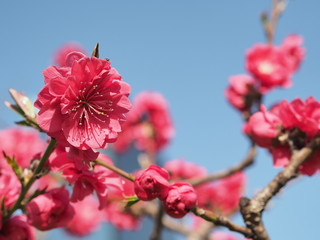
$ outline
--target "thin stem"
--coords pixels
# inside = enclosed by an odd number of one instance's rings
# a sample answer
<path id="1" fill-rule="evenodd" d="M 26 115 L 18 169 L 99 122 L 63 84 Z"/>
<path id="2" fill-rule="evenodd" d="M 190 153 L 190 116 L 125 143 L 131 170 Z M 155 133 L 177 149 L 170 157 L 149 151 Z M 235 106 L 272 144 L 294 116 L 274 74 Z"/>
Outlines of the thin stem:
<path id="1" fill-rule="evenodd" d="M 107 168 L 121 176 L 131 181 L 134 181 L 134 176 L 117 167 L 113 165 L 111 165 L 98 159 L 96 161 L 95 159 L 95 164 L 100 165 Z"/>
<path id="2" fill-rule="evenodd" d="M 278 20 L 281 15 L 281 14 L 285 9 L 286 5 L 286 1 L 284 0 L 272 0 L 272 4 L 270 16 L 270 19 L 267 18 L 264 22 L 263 20 L 263 26 L 265 31 L 267 43 L 269 44 L 273 44 L 274 40 L 275 33 Z"/>
<path id="3" fill-rule="evenodd" d="M 179 222 L 174 220 L 173 219 L 166 216 L 165 215 L 162 219 L 162 223 L 164 227 L 165 227 L 169 230 L 176 232 L 178 232 L 184 235 L 188 235 L 191 233 L 191 229 L 185 225 L 184 224 L 183 222 Z M 157 208 L 158 206 L 152 202 L 149 202 L 143 205 L 135 205 L 131 207 L 132 212 L 140 217 L 143 213 L 153 218 L 156 218 L 157 214 Z"/>
<path id="4" fill-rule="evenodd" d="M 215 227 L 215 224 L 211 222 L 206 221 L 202 221 L 204 222 L 201 222 L 200 226 L 199 226 L 188 234 L 186 240 L 197 240 L 208 239 L 208 236 L 212 229 L 213 228 Z"/>
<path id="5" fill-rule="evenodd" d="M 211 211 L 202 209 L 203 208 L 196 208 L 191 211 L 195 214 L 195 215 L 200 217 L 207 221 L 214 223 L 215 225 L 227 227 L 229 230 L 234 231 L 240 233 L 249 238 L 252 237 L 252 231 L 248 228 L 241 226 L 238 225 L 232 222 L 231 220 L 224 216 L 218 215 Z"/>
<path id="6" fill-rule="evenodd" d="M 221 171 L 213 173 L 203 178 L 189 180 L 189 183 L 193 185 L 193 186 L 197 186 L 203 184 L 207 182 L 212 181 L 230 176 L 233 174 L 243 170 L 249 166 L 253 164 L 255 156 L 256 156 L 256 146 L 253 144 L 250 149 L 247 156 L 239 163 L 234 166 L 233 166 L 228 169 Z"/>
<path id="7" fill-rule="evenodd" d="M 158 209 L 158 210 L 155 217 L 154 228 L 150 238 L 150 240 L 160 240 L 161 238 L 161 231 L 163 227 L 162 219 L 164 215 L 164 208 L 162 203 L 160 203 Z"/>
<path id="8" fill-rule="evenodd" d="M 21 182 L 22 186 L 22 188 L 19 196 L 17 200 L 13 206 L 8 212 L 8 214 L 4 217 L 4 221 L 8 220 L 13 213 L 18 209 L 20 208 L 25 197 L 25 196 L 30 188 L 34 182 L 39 176 L 39 173 L 42 171 L 45 164 L 47 160 L 55 148 L 57 143 L 55 139 L 53 138 L 52 137 L 47 148 L 38 165 L 33 174 L 27 183 L 24 186 Z"/>

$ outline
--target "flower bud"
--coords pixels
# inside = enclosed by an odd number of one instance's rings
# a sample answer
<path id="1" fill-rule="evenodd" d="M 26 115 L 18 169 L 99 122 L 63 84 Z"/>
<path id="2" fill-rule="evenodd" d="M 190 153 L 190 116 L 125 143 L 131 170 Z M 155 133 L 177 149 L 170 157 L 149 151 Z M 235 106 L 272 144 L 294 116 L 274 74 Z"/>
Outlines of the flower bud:
<path id="1" fill-rule="evenodd" d="M 182 182 L 178 182 L 173 184 L 172 184 L 169 189 L 167 197 L 163 202 L 166 213 L 172 217 L 177 218 L 181 218 L 185 216 L 190 210 L 196 206 L 197 202 L 197 196 L 194 189 L 190 184 Z"/>
<path id="2" fill-rule="evenodd" d="M 69 201 L 69 193 L 67 189 L 63 188 L 55 188 L 50 191 L 35 198 L 26 205 L 26 209 L 28 214 L 28 222 L 35 227 L 40 230 L 49 230 L 55 228 L 66 226 L 72 218 L 74 214 L 74 210 Z"/>
<path id="3" fill-rule="evenodd" d="M 139 171 L 136 175 L 134 183 L 134 187 L 136 195 L 142 200 L 147 201 L 155 199 L 157 197 L 162 200 L 167 196 L 169 184 L 168 181 L 170 177 L 167 171 L 164 169 L 156 165 L 151 165 L 148 169 Z"/>

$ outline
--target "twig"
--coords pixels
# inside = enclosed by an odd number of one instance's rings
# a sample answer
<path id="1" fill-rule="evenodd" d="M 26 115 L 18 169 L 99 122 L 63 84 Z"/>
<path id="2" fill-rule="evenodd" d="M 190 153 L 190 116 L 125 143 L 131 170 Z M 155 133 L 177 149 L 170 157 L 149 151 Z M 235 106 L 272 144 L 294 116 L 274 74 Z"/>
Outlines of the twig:
<path id="1" fill-rule="evenodd" d="M 161 238 L 161 231 L 163 227 L 162 219 L 164 215 L 164 210 L 162 202 L 161 204 L 160 202 L 157 213 L 156 214 L 154 224 L 154 228 L 150 238 L 150 240 L 160 240 Z"/>
<path id="2" fill-rule="evenodd" d="M 33 174 L 29 180 L 24 186 L 22 183 L 22 188 L 19 196 L 17 200 L 13 206 L 8 212 L 8 214 L 4 217 L 3 221 L 7 221 L 14 212 L 21 207 L 22 201 L 24 200 L 25 196 L 30 188 L 34 182 L 39 176 L 39 175 L 43 169 L 44 166 L 47 160 L 55 148 L 57 143 L 55 139 L 53 138 L 51 138 L 51 139 L 48 146 L 39 163 Z"/>
<path id="3" fill-rule="evenodd" d="M 299 168 L 314 152 L 314 151 L 320 147 L 320 138 L 316 138 L 307 145 L 307 146 L 293 153 L 289 164 L 263 189 L 251 200 L 245 197 L 241 199 L 240 204 L 240 210 L 243 217 L 248 228 L 250 228 L 254 234 L 254 239 L 261 240 L 269 240 L 270 238 L 263 224 L 262 219 L 262 214 L 266 206 L 272 197 L 276 195 L 291 179 L 297 177 Z"/>
<path id="4" fill-rule="evenodd" d="M 134 176 L 113 165 L 109 164 L 98 159 L 96 161 L 95 159 L 95 164 L 100 165 L 109 169 L 121 176 L 131 181 L 134 181 Z"/>
<path id="5" fill-rule="evenodd" d="M 266 14 L 263 14 L 262 19 L 263 26 L 265 31 L 267 42 L 269 44 L 273 44 L 274 38 L 275 33 L 278 20 L 281 15 L 281 14 L 285 9 L 286 5 L 286 1 L 284 0 L 272 0 L 272 5 L 271 9 L 270 20 Z"/>
<path id="6" fill-rule="evenodd" d="M 207 239 L 208 235 L 213 227 L 215 226 L 212 222 L 204 221 L 203 221 L 199 227 L 194 231 L 191 231 L 189 235 L 188 233 L 186 240 L 198 240 Z"/>
<path id="7" fill-rule="evenodd" d="M 163 226 L 170 230 L 186 235 L 190 234 L 190 229 L 181 222 L 176 221 L 171 218 L 165 216 L 163 217 L 162 218 L 162 222 Z M 155 218 L 157 213 L 157 204 L 156 206 L 153 202 L 149 202 L 143 205 L 135 205 L 130 209 L 134 210 L 132 211 L 138 215 L 146 214 L 147 215 L 153 218 Z"/>
<path id="8" fill-rule="evenodd" d="M 253 164 L 255 156 L 256 156 L 256 146 L 253 144 L 250 149 L 247 156 L 239 163 L 232 167 L 228 169 L 213 173 L 203 178 L 199 179 L 192 179 L 188 182 L 194 186 L 200 185 L 207 182 L 212 181 L 230 176 L 231 175 L 244 169 Z"/>
<path id="9" fill-rule="evenodd" d="M 229 230 L 237 232 L 242 234 L 246 237 L 251 238 L 252 236 L 252 232 L 249 228 L 241 226 L 238 225 L 232 222 L 231 220 L 224 216 L 215 214 L 214 212 L 200 208 L 196 208 L 191 211 L 194 213 L 194 214 L 210 222 L 213 222 L 215 225 L 227 227 Z"/>

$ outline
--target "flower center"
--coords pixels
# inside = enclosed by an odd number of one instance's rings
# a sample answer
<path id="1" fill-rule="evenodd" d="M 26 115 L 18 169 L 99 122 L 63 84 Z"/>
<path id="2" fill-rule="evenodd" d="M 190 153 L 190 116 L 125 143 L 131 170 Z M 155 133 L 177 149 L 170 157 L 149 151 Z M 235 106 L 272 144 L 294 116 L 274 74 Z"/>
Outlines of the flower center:
<path id="1" fill-rule="evenodd" d="M 75 113 L 72 119 L 79 119 L 77 125 L 82 126 L 86 125 L 86 127 L 90 128 L 90 122 L 96 122 L 96 121 L 100 122 L 105 123 L 109 117 L 109 114 L 114 111 L 113 107 L 113 102 L 110 98 L 109 93 L 106 88 L 98 84 L 93 85 L 91 82 L 91 85 L 87 84 L 87 86 L 82 88 L 82 90 L 79 90 L 75 103 L 71 111 Z"/>
<path id="2" fill-rule="evenodd" d="M 268 74 L 272 73 L 274 69 L 273 65 L 269 62 L 265 61 L 266 62 L 262 62 L 258 65 L 260 66 L 258 67 L 260 72 L 263 74 Z"/>

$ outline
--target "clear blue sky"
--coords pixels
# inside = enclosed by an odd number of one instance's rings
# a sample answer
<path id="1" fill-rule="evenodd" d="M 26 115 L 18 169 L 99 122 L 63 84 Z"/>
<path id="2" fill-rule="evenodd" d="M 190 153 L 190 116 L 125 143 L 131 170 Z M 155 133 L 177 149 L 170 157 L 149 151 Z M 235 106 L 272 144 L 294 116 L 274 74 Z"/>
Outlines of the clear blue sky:
<path id="1" fill-rule="evenodd" d="M 167 161 L 178 156 L 205 166 L 210 171 L 223 169 L 241 160 L 248 148 L 248 143 L 241 133 L 241 121 L 238 113 L 229 106 L 223 95 L 229 75 L 244 73 L 244 51 L 257 42 L 265 42 L 259 19 L 260 12 L 269 9 L 271 0 L 256 1 L 252 0 L 234 1 L 230 0 L 220 1 L 210 0 L 196 1 L 186 0 L 86 1 L 82 0 L 32 1 L 2 1 L 0 11 L 0 27 L 1 31 L 0 46 L 0 101 L 9 100 L 8 88 L 15 88 L 34 98 L 43 85 L 42 70 L 52 63 L 52 56 L 55 50 L 65 42 L 76 41 L 80 43 L 90 52 L 96 42 L 100 42 L 100 56 L 110 58 L 113 66 L 117 68 L 123 77 L 132 87 L 132 97 L 142 90 L 155 90 L 160 92 L 169 100 L 177 135 L 163 156 Z M 320 101 L 320 30 L 318 24 L 320 20 L 320 2 L 316 0 L 303 1 L 291 0 L 286 11 L 280 21 L 276 37 L 276 44 L 280 43 L 287 34 L 296 33 L 303 35 L 307 51 L 306 58 L 300 70 L 294 77 L 294 86 L 287 90 L 275 90 L 265 98 L 267 105 L 285 98 L 290 100 L 299 96 L 303 98 L 313 95 Z M 320 213 L 320 181 L 319 176 L 302 178 L 290 185 L 271 202 L 270 209 L 264 213 L 265 223 L 272 239 L 281 240 L 320 239 L 318 222 Z M 247 171 L 249 182 L 245 193 L 250 196 L 269 181 L 279 171 L 273 168 L 271 159 L 267 153 L 261 149 L 255 165 Z M 16 116 L 1 105 L 0 128 L 11 126 L 13 120 L 19 120 Z M 107 239 L 104 228 L 102 232 L 88 239 Z"/>

